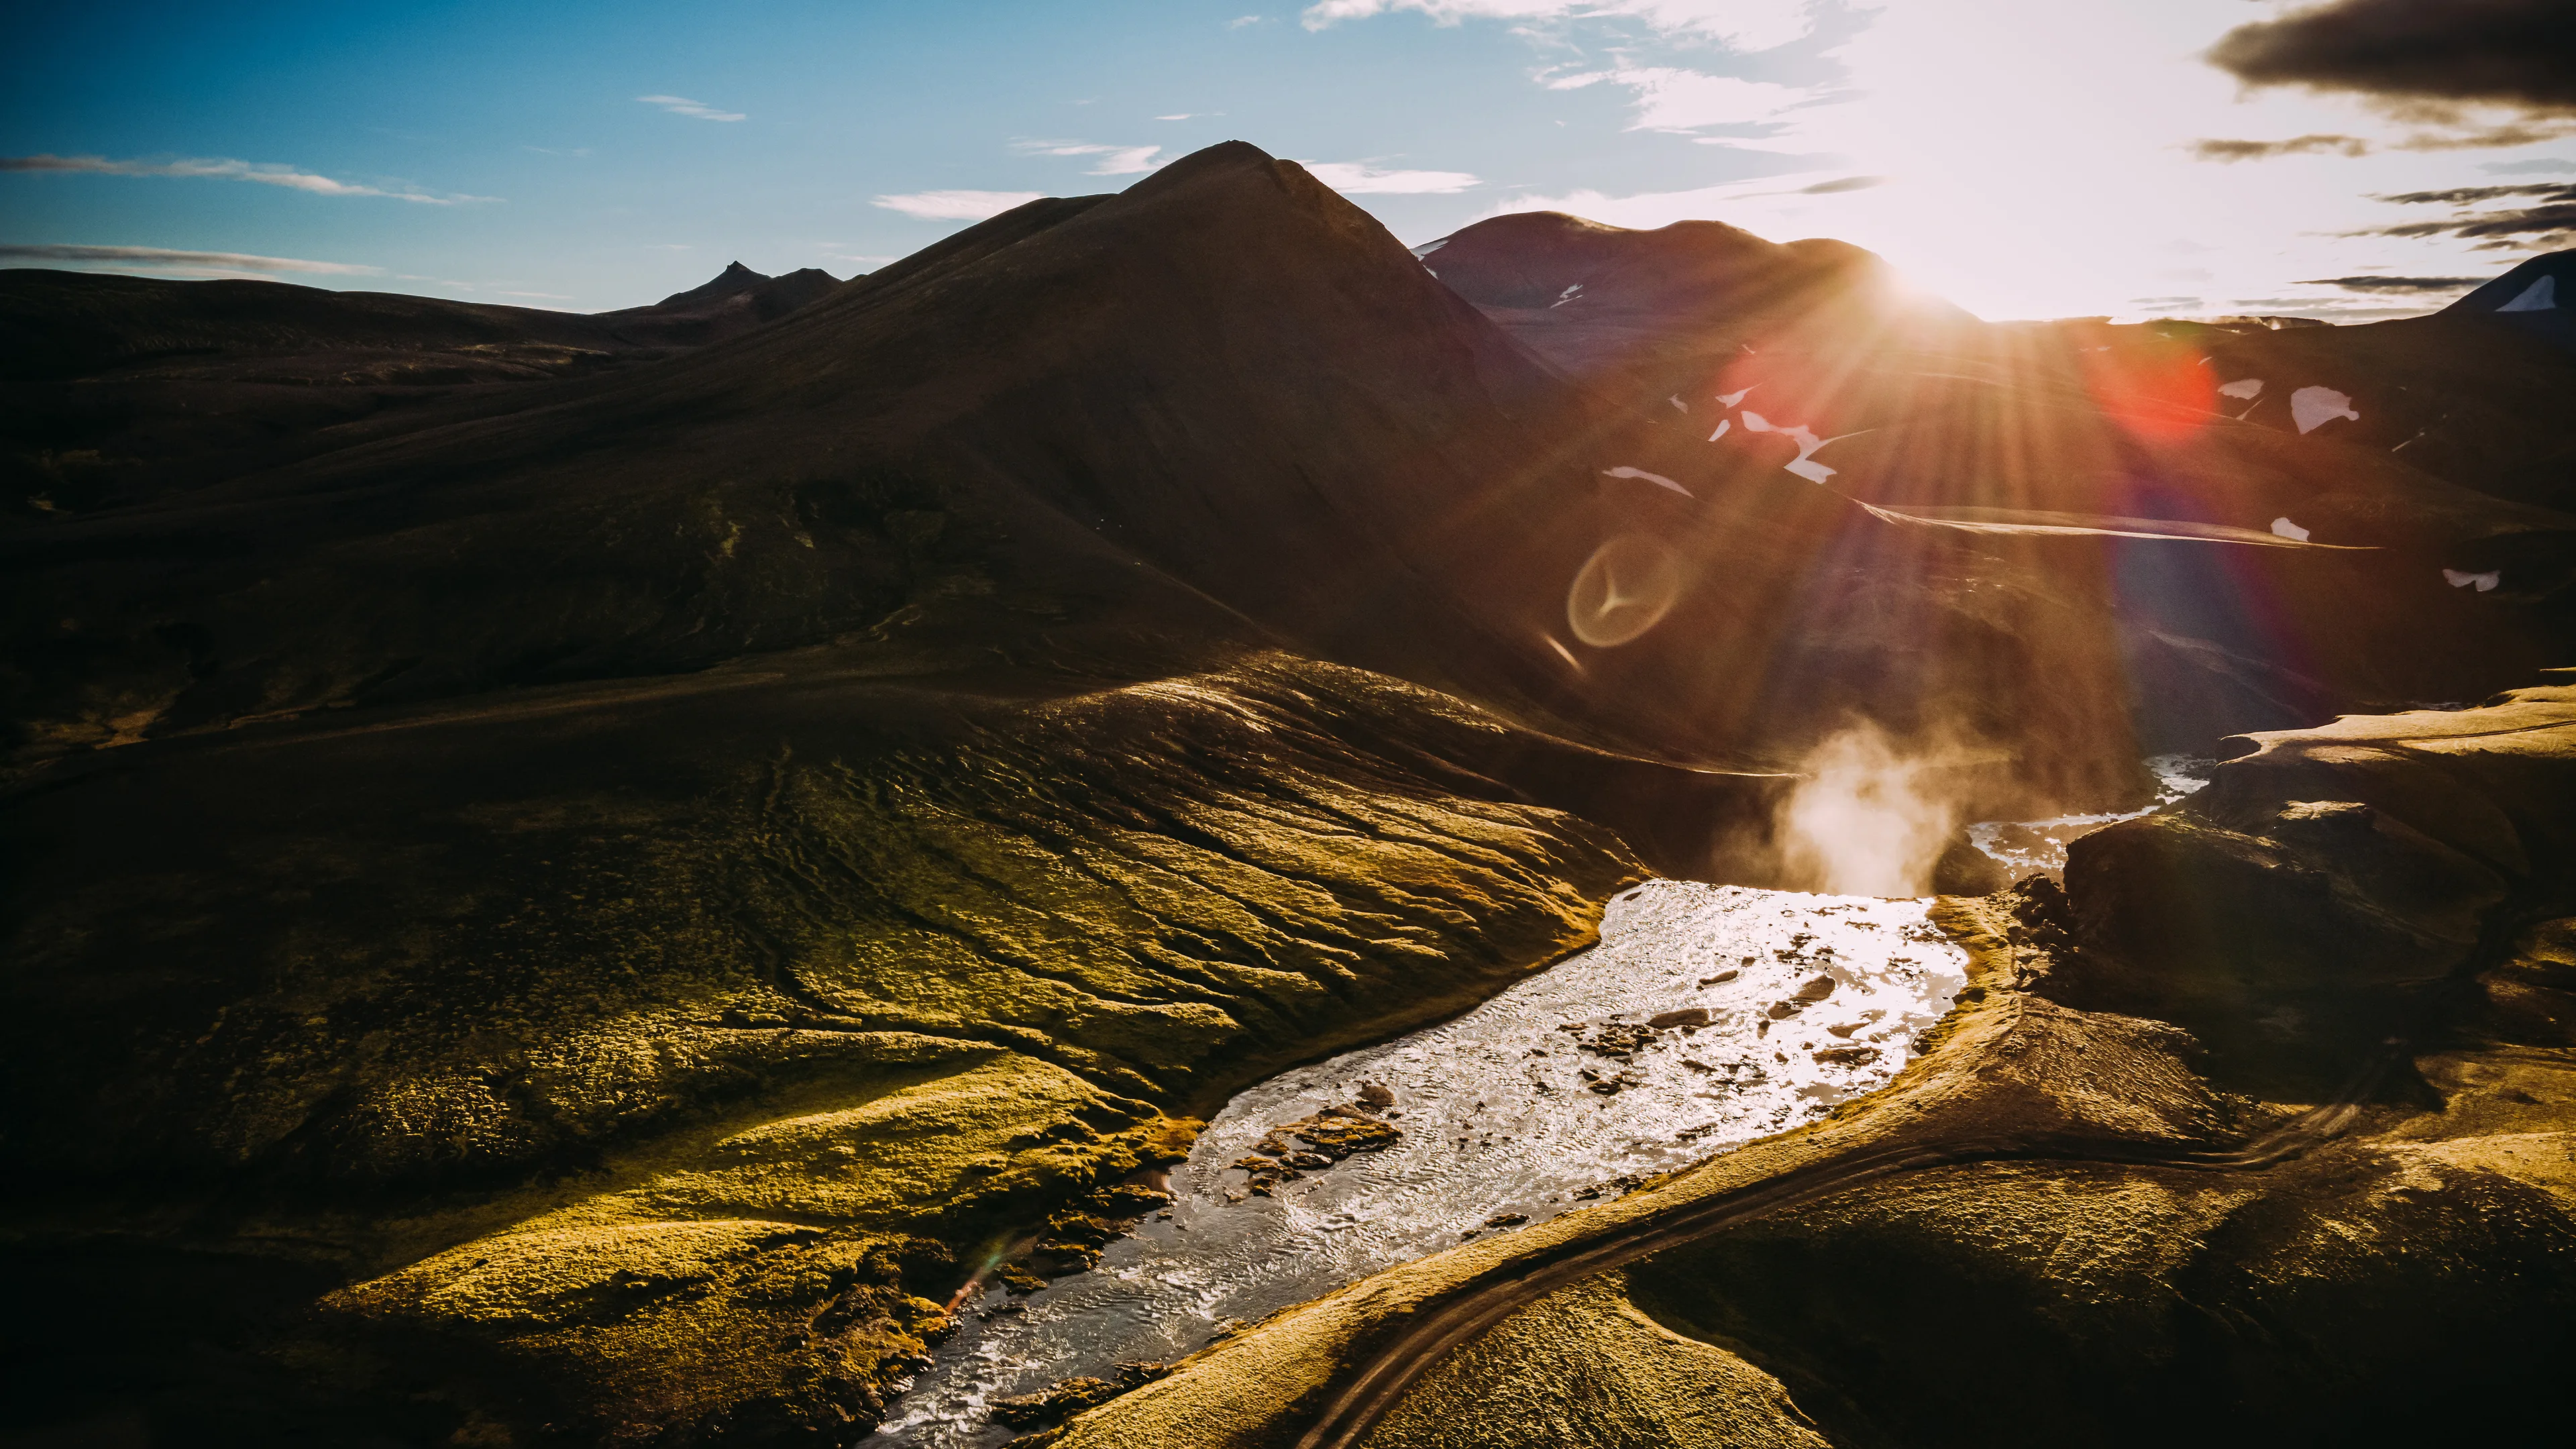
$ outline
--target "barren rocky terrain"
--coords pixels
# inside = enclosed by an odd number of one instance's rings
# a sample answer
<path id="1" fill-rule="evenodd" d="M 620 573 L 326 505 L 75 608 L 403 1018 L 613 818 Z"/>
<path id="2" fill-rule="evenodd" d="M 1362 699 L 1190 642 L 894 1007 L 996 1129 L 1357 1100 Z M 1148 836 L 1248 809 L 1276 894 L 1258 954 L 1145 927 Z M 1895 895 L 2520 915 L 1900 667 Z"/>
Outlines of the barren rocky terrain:
<path id="1" fill-rule="evenodd" d="M 1476 1236 L 1023 1413 L 1036 1442 L 1112 1446 L 2142 1443 L 2221 1431 L 2282 1443 L 2515 1438 L 2542 1421 L 2576 1313 L 2574 688 L 2569 687 L 2573 353 L 2484 292 L 2441 315 L 2364 327 L 1992 325 L 1892 289 L 1867 252 L 1695 224 L 1635 233 L 1554 215 L 1485 221 L 1417 255 L 1297 166 L 1229 142 L 1108 197 L 1037 200 L 859 279 L 733 275 L 635 312 L 579 317 L 277 287 L 5 274 L 10 525 L 0 533 L 0 998 L 0 1251 L 27 1304 L 9 1323 L 12 1433 L 30 1442 L 677 1445 L 863 1442 L 991 1283 L 1044 1294 L 1154 1213 L 1209 1118 L 1279 1073 L 1457 1017 L 1597 941 L 1605 901 L 1649 879 L 1825 890 L 1806 809 L 1837 740 L 1882 740 L 1904 785 L 1835 840 L 1908 842 L 1882 896 L 1927 893 L 1971 980 L 1885 1084 L 1797 1127 Z M 2076 839 L 2061 874 L 2021 878 L 1966 847 L 1965 824 L 2145 811 L 2165 752 L 2220 757 L 2205 790 Z M 1344 1147 L 1389 1104 L 1353 1098 L 1274 1158 Z"/>

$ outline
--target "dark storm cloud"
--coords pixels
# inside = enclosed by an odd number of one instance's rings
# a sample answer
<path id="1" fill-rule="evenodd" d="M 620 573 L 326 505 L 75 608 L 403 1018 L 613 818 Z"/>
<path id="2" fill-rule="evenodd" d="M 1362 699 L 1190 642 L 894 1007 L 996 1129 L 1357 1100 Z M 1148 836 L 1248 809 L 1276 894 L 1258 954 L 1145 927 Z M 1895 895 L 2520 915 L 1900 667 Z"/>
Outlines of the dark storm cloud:
<path id="1" fill-rule="evenodd" d="M 2225 162 L 2272 158 L 2277 156 L 2331 152 L 2354 158 L 2366 154 L 2372 149 L 2368 142 L 2359 137 L 2337 134 L 2311 134 L 2280 141 L 2267 141 L 2232 139 L 2202 139 L 2191 144 L 2191 150 L 2198 159 Z"/>
<path id="2" fill-rule="evenodd" d="M 2293 84 L 2421 101 L 2500 102 L 2547 110 L 2576 110 L 2576 5 L 2566 0 L 2331 0 L 2321 6 L 2232 30 L 2207 53 L 2212 63 L 2255 85 Z"/>
<path id="3" fill-rule="evenodd" d="M 2346 277 L 2308 280 L 2301 285 L 2333 286 L 2351 292 L 2386 294 L 2459 291 L 2481 284 L 2489 278 L 2373 276 Z"/>

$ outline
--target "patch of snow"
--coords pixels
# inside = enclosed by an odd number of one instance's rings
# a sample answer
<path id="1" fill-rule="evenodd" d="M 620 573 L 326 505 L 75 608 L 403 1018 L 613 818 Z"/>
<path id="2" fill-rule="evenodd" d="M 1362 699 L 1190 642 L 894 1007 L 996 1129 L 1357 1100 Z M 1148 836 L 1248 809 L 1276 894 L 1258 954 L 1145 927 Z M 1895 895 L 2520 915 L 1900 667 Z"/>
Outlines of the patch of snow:
<path id="1" fill-rule="evenodd" d="M 2272 521 L 2269 531 L 2278 536 L 2300 542 L 2308 541 L 2311 535 L 2310 530 L 2297 525 L 2284 515 Z"/>
<path id="2" fill-rule="evenodd" d="M 1714 442 L 1725 436 L 1732 426 L 1731 421 L 1721 420 L 1717 428 L 1709 437 L 1709 442 Z"/>
<path id="3" fill-rule="evenodd" d="M 1630 466 L 1624 465 L 1603 471 L 1603 476 L 1647 481 L 1687 497 L 1696 497 L 1687 488 L 1667 477 Z"/>
<path id="4" fill-rule="evenodd" d="M 2500 569 L 2478 573 L 2462 572 L 2445 567 L 2441 570 L 2445 581 L 2453 588 L 2474 587 L 2477 592 L 2488 592 L 2499 586 L 2501 580 Z"/>
<path id="5" fill-rule="evenodd" d="M 2298 432 L 2303 435 L 2331 420 L 2339 418 L 2358 420 L 2360 416 L 2351 406 L 2353 400 L 2350 396 L 2337 390 L 2321 386 L 2313 386 L 2296 390 L 2291 397 L 2292 416 Z"/>
<path id="6" fill-rule="evenodd" d="M 1445 237 L 1411 249 L 1412 254 L 1419 258 L 1425 258 L 1448 244 L 1451 238 Z"/>
<path id="7" fill-rule="evenodd" d="M 2498 313 L 2538 312 L 2556 309 L 2555 294 L 2555 275 L 2544 275 L 2510 301 L 2497 308 Z"/>
<path id="8" fill-rule="evenodd" d="M 1730 394 L 1716 395 L 1716 401 L 1729 408 L 1736 408 L 1759 384 L 1753 384 Z"/>
<path id="9" fill-rule="evenodd" d="M 1740 414 L 1747 431 L 1776 433 L 1798 444 L 1800 451 L 1796 458 L 1783 466 L 1784 470 L 1818 484 L 1835 475 L 1838 470 L 1811 460 L 1822 446 L 1844 437 L 1857 436 L 1858 432 L 1819 439 L 1808 425 L 1786 426 L 1776 425 L 1760 414 L 1747 410 Z"/>
<path id="10" fill-rule="evenodd" d="M 1689 410 L 1687 404 L 1677 396 L 1669 396 L 1668 401 L 1677 410 L 1686 414 Z"/>
<path id="11" fill-rule="evenodd" d="M 2250 400 L 2259 396 L 2265 385 L 2261 378 L 2245 378 L 2222 385 L 2217 391 L 2220 395 L 2232 398 Z"/>
<path id="12" fill-rule="evenodd" d="M 1556 302 L 1551 304 L 1551 309 L 1561 306 L 1574 299 L 1581 290 L 1583 284 L 1577 283 L 1566 288 L 1560 295 Z"/>

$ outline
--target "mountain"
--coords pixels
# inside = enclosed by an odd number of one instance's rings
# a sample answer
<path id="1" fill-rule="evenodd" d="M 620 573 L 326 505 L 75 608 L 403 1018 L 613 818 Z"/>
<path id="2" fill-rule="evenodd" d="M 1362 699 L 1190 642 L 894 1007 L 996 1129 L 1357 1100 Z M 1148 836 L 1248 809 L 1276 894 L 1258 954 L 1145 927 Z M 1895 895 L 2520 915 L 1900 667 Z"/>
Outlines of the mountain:
<path id="1" fill-rule="evenodd" d="M 736 260 L 709 282 L 670 296 L 650 306 L 595 315 L 621 339 L 638 342 L 649 338 L 666 344 L 703 345 L 774 320 L 822 298 L 841 283 L 822 269 L 808 268 L 774 277 L 753 271 Z"/>
<path id="2" fill-rule="evenodd" d="M 2576 250 L 2564 250 L 2525 261 L 2503 275 L 2476 288 L 2444 309 L 2444 315 L 2481 316 L 2510 325 L 2572 351 L 2576 346 L 2576 260 Z"/>
<path id="3" fill-rule="evenodd" d="M 1644 403 L 1658 403 L 1677 377 L 1708 370 L 1747 342 L 1793 321 L 1814 326 L 1859 320 L 1852 310 L 1891 285 L 1879 259 L 1861 249 L 1825 239 L 1776 244 L 1716 221 L 1686 221 L 1647 231 L 1617 228 L 1549 211 L 1498 216 L 1416 249 L 1427 269 L 1498 325 L 1572 376 Z"/>
<path id="4" fill-rule="evenodd" d="M 1299 167 L 1233 142 L 1185 157 L 1117 195 L 1037 200 L 794 306 L 821 282 L 735 274 L 634 313 L 582 318 L 222 284 L 14 281 L 54 374 L 10 385 L 26 429 L 84 427 L 86 393 L 135 403 L 118 436 L 191 438 L 184 402 L 235 387 L 270 451 L 27 517 L 0 539 L 0 698 L 10 730 L 0 870 L 0 1168 L 25 1189 L 0 1262 L 44 1292 L 8 1340 L 63 1402 L 147 1403 L 169 1424 L 224 1417 L 245 1442 L 368 1431 L 398 1442 L 855 1442 L 947 1320 L 939 1304 L 1004 1245 L 1086 1226 L 1232 1093 L 1296 1062 L 1443 1018 L 1593 939 L 1604 898 L 1650 872 L 1752 884 L 1787 881 L 1772 822 L 1817 742 L 1866 720 L 1900 740 L 1965 819 L 2105 812 L 2146 803 L 2139 755 L 2389 703 L 2471 701 L 2564 656 L 2567 517 L 2536 496 L 2427 471 L 2372 431 L 2415 365 L 2388 343 L 2387 392 L 2295 400 L 2359 338 L 2477 336 L 2541 383 L 2558 353 L 2482 318 L 2400 333 L 1995 327 L 1900 292 L 1866 252 L 1698 226 L 1637 234 L 1556 217 L 1483 223 L 1420 257 Z M 591 348 L 607 358 L 360 408 L 391 384 L 308 380 L 499 347 Z M 2297 792 L 2185 842 L 2257 862 L 2371 820 Z M 2107 1090 L 2070 1066 L 2013 1098 L 2039 1117 Z M 2505 858 L 2508 836 L 2418 811 L 2432 833 Z M 2291 424 L 2237 414 L 2249 357 Z M 2127 1021 L 2123 1032 L 2182 1062 L 2181 1033 Z M 2535 449 L 2568 429 L 2542 416 L 2516 424 Z"/>
<path id="5" fill-rule="evenodd" d="M 2470 696 L 2548 657 L 2547 587 L 2467 600 L 2441 582 L 2502 550 L 2551 550 L 2562 523 L 2309 438 L 2296 445 L 2130 386 L 2093 347 L 2017 335 L 1890 297 L 1867 254 L 1831 246 L 1769 247 L 1722 228 L 1639 235 L 1545 219 L 1453 240 L 1476 295 L 1511 295 L 1569 257 L 1632 320 L 1669 306 L 1692 346 L 1653 352 L 1651 402 L 1549 359 L 1550 334 L 1581 301 L 1502 325 L 1304 173 L 1237 145 L 1205 151 L 1116 197 L 1032 203 L 729 341 L 655 366 L 516 390 L 463 413 L 341 427 L 310 460 L 196 491 L 183 502 L 49 525 L 10 544 L 22 755 L 213 728 L 243 719 L 686 668 L 872 630 L 961 656 L 1040 660 L 1189 614 L 1487 703 L 1548 732 L 1673 760 L 1776 768 L 1846 715 L 1948 731 L 2019 760 L 1971 793 L 2067 799 L 2129 789 L 2132 728 L 2161 747 L 2368 702 Z M 2275 602 L 2203 600 L 2210 548 L 2155 527 L 2113 528 L 2113 549 L 2040 514 L 2236 530 L 2263 543 L 2239 554 Z M 1668 579 L 1645 633 L 1609 637 L 1570 613 L 1577 579 Z M 2295 661 L 2259 620 L 2284 608 L 2309 632 Z M 1694 319 L 1742 313 L 1713 353 Z M 2271 531 L 2284 515 L 2320 530 L 2311 548 Z M 2002 520 L 1933 517 L 1945 507 L 2019 510 Z M 2004 432 L 1976 422 L 1999 406 L 2021 420 Z"/>
<path id="6" fill-rule="evenodd" d="M 388 294 L 329 291 L 266 281 L 181 282 L 31 269 L 0 271 L 0 526 L 136 503 L 270 467 L 334 445 L 334 429 L 394 420 L 410 426 L 476 403 L 496 389 L 655 361 L 741 333 L 814 301 L 839 284 L 815 268 L 771 279 L 735 263 L 711 282 L 647 307 L 589 315 Z"/>
<path id="7" fill-rule="evenodd" d="M 1701 497 L 1735 493 L 1735 476 L 1796 477 L 1863 505 L 1899 528 L 1980 531 L 1975 562 L 1900 563 L 1885 536 L 1856 535 L 1838 546 L 1880 579 L 1906 568 L 2004 586 L 2026 604 L 1967 625 L 2015 636 L 2091 718 L 2131 709 L 2139 737 L 2167 749 L 2263 718 L 2276 727 L 2372 704 L 2472 698 L 2545 662 L 2565 628 L 2576 542 L 2567 532 L 2566 458 L 2576 434 L 2548 401 L 2576 383 L 2567 361 L 2487 324 L 2440 320 L 2275 332 L 2172 324 L 2118 328 L 2090 322 L 1990 326 L 1907 290 L 1870 254 L 1832 242 L 1771 243 L 1714 222 L 1632 231 L 1545 213 L 1492 218 L 1418 250 L 1428 267 L 1572 380 L 1698 441 L 1701 460 L 1664 472 Z M 2470 624 L 2459 576 L 2519 599 L 2503 634 Z M 2115 618 L 2121 684 L 2063 636 Z M 1856 584 L 1850 602 L 1816 601 L 1863 638 L 1891 616 Z M 1981 697 L 2028 721 L 2056 703 L 2007 688 Z M 1881 683 L 1909 657 L 1891 641 L 1880 661 L 1851 667 Z M 2416 667 L 2439 657 L 2465 666 L 2449 677 Z M 2236 538 L 2228 548 L 2170 545 L 2181 538 Z M 2364 550 L 2332 559 L 2314 545 Z"/>

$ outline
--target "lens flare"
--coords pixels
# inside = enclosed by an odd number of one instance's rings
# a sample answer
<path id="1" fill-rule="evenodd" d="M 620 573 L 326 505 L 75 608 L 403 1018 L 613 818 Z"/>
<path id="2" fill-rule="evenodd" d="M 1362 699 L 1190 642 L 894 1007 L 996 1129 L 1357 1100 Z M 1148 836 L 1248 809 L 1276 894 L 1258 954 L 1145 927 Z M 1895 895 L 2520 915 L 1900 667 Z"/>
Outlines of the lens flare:
<path id="1" fill-rule="evenodd" d="M 1649 537 L 1633 534 L 1613 538 L 1599 547 L 1574 578 L 1567 600 L 1568 627 L 1582 643 L 1597 648 L 1616 647 L 1641 637 L 1662 620 L 1681 596 L 1684 574 L 1672 551 Z"/>

